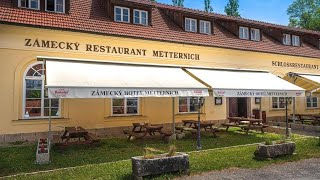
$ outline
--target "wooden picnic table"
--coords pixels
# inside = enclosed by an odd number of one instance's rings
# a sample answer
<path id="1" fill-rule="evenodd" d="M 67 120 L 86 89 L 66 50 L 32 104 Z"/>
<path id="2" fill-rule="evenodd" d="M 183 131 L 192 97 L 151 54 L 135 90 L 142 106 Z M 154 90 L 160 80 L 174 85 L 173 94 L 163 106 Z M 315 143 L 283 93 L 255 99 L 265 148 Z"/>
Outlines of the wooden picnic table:
<path id="1" fill-rule="evenodd" d="M 88 131 L 83 128 L 79 126 L 75 126 L 77 127 L 65 127 L 65 129 L 63 133 L 60 137 L 62 142 L 60 143 L 58 137 L 55 137 L 56 140 L 58 144 L 68 145 L 73 144 L 90 144 L 98 142 L 100 142 L 100 139 L 93 134 L 89 133 Z M 75 141 L 70 141 L 71 139 L 75 139 Z"/>
<path id="2" fill-rule="evenodd" d="M 125 130 L 124 131 L 125 134 L 128 134 L 128 138 L 130 141 L 131 137 L 134 137 L 138 139 L 141 139 L 148 135 L 148 134 L 151 136 L 157 135 L 155 134 L 158 133 L 162 136 L 168 136 L 173 134 L 167 133 L 162 131 L 163 127 L 162 125 L 154 125 L 147 123 L 133 123 L 133 127 L 131 131 Z"/>
<path id="3" fill-rule="evenodd" d="M 189 127 L 189 128 L 193 126 L 194 127 L 195 127 L 194 124 L 195 124 L 199 121 L 193 120 L 182 120 L 183 124 L 183 126 Z"/>
<path id="4" fill-rule="evenodd" d="M 298 121 L 301 121 L 302 125 L 303 123 L 304 125 L 305 121 L 311 120 L 313 125 L 320 125 L 320 114 L 295 114 L 296 117 L 298 117 Z M 292 116 L 293 116 L 293 114 L 289 114 Z"/>
<path id="5" fill-rule="evenodd" d="M 200 129 L 204 129 L 206 131 L 211 131 L 214 135 L 215 137 L 216 135 L 217 130 L 218 132 L 218 128 L 213 126 L 216 124 L 214 123 L 213 122 L 208 120 L 209 121 L 200 121 Z M 188 130 L 188 128 L 198 129 L 198 121 L 194 120 L 182 120 L 182 121 L 184 125 L 181 127 L 176 127 L 176 129 L 181 131 L 182 133 L 184 130 Z M 185 128 L 182 127 L 184 126 Z"/>
<path id="6" fill-rule="evenodd" d="M 239 117 L 228 117 L 229 123 L 221 124 L 224 126 L 226 126 L 226 131 L 228 131 L 229 127 L 240 127 L 242 129 L 246 130 L 246 134 L 248 134 L 249 130 L 260 130 L 263 134 L 264 132 L 264 128 L 268 127 L 267 125 L 263 125 L 262 122 L 264 120 L 260 119 L 249 118 Z"/>

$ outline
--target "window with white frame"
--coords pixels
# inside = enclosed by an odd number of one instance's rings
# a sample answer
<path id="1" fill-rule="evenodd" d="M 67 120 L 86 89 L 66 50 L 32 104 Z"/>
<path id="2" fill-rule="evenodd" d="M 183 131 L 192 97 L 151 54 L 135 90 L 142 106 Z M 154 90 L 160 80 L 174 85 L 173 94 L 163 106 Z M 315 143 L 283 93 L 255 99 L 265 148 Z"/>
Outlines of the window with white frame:
<path id="1" fill-rule="evenodd" d="M 260 41 L 260 29 L 257 29 L 251 28 L 250 31 L 251 36 L 251 40 L 256 41 Z"/>
<path id="2" fill-rule="evenodd" d="M 23 114 L 24 118 L 35 118 L 48 117 L 49 115 L 49 102 L 47 89 L 44 88 L 44 84 L 45 78 L 43 63 L 41 62 L 42 63 L 37 63 L 33 65 L 29 68 L 27 70 L 24 77 L 24 101 Z M 58 117 L 59 115 L 60 100 L 58 99 L 51 99 L 51 116 L 55 116 Z"/>
<path id="3" fill-rule="evenodd" d="M 185 31 L 192 32 L 197 32 L 197 21 L 196 19 L 186 18 L 185 19 Z"/>
<path id="4" fill-rule="evenodd" d="M 136 115 L 138 114 L 138 110 L 139 98 L 116 98 L 112 99 L 112 114 L 115 115 Z"/>
<path id="5" fill-rule="evenodd" d="M 134 24 L 139 24 L 147 26 L 148 24 L 148 12 L 146 11 L 134 9 Z"/>
<path id="6" fill-rule="evenodd" d="M 306 98 L 306 107 L 309 108 L 318 108 L 318 97 L 315 97 L 309 96 L 307 97 Z"/>
<path id="7" fill-rule="evenodd" d="M 292 45 L 295 46 L 300 46 L 300 36 L 292 35 Z"/>
<path id="8" fill-rule="evenodd" d="M 39 10 L 40 8 L 40 0 L 19 0 L 18 2 L 18 6 L 21 7 L 26 8 Z"/>
<path id="9" fill-rule="evenodd" d="M 116 6 L 114 8 L 114 20 L 118 22 L 124 22 L 129 23 L 130 21 L 130 9 L 128 8 Z"/>
<path id="10" fill-rule="evenodd" d="M 195 101 L 193 105 L 192 102 L 192 98 L 194 97 L 179 97 L 179 112 L 182 113 L 194 112 L 198 112 L 198 108 L 199 98 L 197 97 L 195 97 Z"/>
<path id="11" fill-rule="evenodd" d="M 291 45 L 291 35 L 289 34 L 283 34 L 283 44 L 286 45 Z"/>
<path id="12" fill-rule="evenodd" d="M 285 98 L 283 97 L 272 97 L 272 108 L 275 109 L 281 109 L 285 108 Z"/>
<path id="13" fill-rule="evenodd" d="M 249 39 L 249 28 L 247 27 L 239 27 L 239 38 L 242 39 Z"/>
<path id="14" fill-rule="evenodd" d="M 46 0 L 46 11 L 48 11 L 60 13 L 64 13 L 65 11 L 65 0 Z"/>
<path id="15" fill-rule="evenodd" d="M 211 34 L 211 22 L 207 21 L 200 20 L 200 33 L 207 34 Z"/>

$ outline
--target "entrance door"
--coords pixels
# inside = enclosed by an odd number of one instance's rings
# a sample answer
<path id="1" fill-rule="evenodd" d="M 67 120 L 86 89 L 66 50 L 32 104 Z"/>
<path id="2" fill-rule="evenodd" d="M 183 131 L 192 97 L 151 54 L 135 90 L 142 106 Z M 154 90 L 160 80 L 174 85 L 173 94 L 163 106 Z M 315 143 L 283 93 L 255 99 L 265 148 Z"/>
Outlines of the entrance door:
<path id="1" fill-rule="evenodd" d="M 231 97 L 233 98 L 229 98 L 229 117 L 248 117 L 248 99 L 246 98 L 235 98 Z"/>

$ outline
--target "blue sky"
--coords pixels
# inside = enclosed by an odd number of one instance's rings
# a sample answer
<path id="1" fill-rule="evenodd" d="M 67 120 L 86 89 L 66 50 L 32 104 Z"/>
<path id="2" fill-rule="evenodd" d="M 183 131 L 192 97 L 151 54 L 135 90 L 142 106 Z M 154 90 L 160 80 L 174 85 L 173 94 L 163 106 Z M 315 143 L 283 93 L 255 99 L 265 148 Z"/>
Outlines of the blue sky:
<path id="1" fill-rule="evenodd" d="M 294 0 L 239 0 L 239 11 L 242 17 L 245 18 L 262 21 L 279 24 L 284 25 L 288 25 L 288 16 L 286 11 L 289 6 Z M 211 0 L 212 7 L 216 13 L 224 14 L 224 8 L 228 1 L 229 0 Z M 204 0 L 184 0 L 184 6 L 190 8 L 204 10 Z M 159 2 L 168 4 L 172 4 L 172 0 L 156 0 Z"/>

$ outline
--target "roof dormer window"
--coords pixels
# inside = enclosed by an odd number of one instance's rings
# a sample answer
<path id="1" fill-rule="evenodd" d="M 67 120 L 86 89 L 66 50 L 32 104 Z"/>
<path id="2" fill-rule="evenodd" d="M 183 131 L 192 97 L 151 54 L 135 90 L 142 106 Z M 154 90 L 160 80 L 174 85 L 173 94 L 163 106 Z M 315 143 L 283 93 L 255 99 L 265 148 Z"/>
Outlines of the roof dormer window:
<path id="1" fill-rule="evenodd" d="M 148 12 L 146 11 L 134 9 L 134 24 L 139 24 L 147 26 L 148 24 Z"/>
<path id="2" fill-rule="evenodd" d="M 292 35 L 292 45 L 295 46 L 300 46 L 300 36 Z"/>
<path id="3" fill-rule="evenodd" d="M 18 6 L 24 8 L 39 10 L 40 8 L 40 0 L 19 0 L 18 2 Z"/>
<path id="4" fill-rule="evenodd" d="M 65 13 L 65 0 L 46 0 L 46 11 L 54 12 L 59 13 Z"/>
<path id="5" fill-rule="evenodd" d="M 249 28 L 247 27 L 241 27 L 240 25 L 239 30 L 239 37 L 240 39 L 244 39 L 249 40 Z"/>
<path id="6" fill-rule="evenodd" d="M 185 18 L 185 31 L 192 32 L 197 32 L 197 20 L 195 19 L 189 18 Z"/>
<path id="7" fill-rule="evenodd" d="M 291 45 L 291 35 L 289 34 L 283 34 L 283 44 L 286 45 Z"/>
<path id="8" fill-rule="evenodd" d="M 119 22 L 131 23 L 130 22 L 130 9 L 128 8 L 116 6 L 114 8 L 114 21 Z"/>
<path id="9" fill-rule="evenodd" d="M 284 45 L 288 45 L 297 46 L 295 47 L 301 46 L 301 43 L 300 36 L 288 34 L 283 34 L 283 43 Z"/>
<path id="10" fill-rule="evenodd" d="M 210 21 L 206 21 L 200 20 L 200 33 L 207 34 L 211 34 L 211 22 Z"/>
<path id="11" fill-rule="evenodd" d="M 250 35 L 252 36 L 250 36 L 252 41 L 260 41 L 260 29 L 250 28 Z"/>

